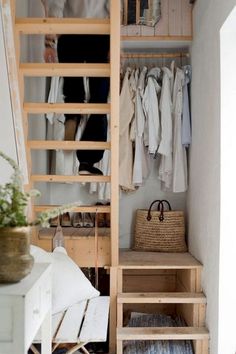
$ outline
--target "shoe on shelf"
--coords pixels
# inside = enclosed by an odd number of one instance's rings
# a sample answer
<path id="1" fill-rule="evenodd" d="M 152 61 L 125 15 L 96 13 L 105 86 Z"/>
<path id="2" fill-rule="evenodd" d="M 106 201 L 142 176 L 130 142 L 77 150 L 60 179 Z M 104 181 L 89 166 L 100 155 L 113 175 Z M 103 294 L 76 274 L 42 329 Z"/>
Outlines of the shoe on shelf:
<path id="1" fill-rule="evenodd" d="M 105 223 L 107 228 L 110 228 L 110 213 L 106 213 L 105 216 Z M 110 202 L 107 202 L 106 205 L 109 206 L 110 206 Z"/>
<path id="2" fill-rule="evenodd" d="M 69 212 L 65 213 L 61 216 L 61 226 L 64 227 L 71 227 L 72 225 L 70 216 Z"/>
<path id="3" fill-rule="evenodd" d="M 106 222 L 105 217 L 106 219 L 106 214 L 101 212 L 97 212 L 97 225 L 100 229 L 100 227 L 104 227 L 106 226 Z M 99 206 L 103 206 L 104 204 L 100 202 L 98 202 L 94 205 Z"/>
<path id="4" fill-rule="evenodd" d="M 49 224 L 50 222 L 50 227 L 56 227 L 60 225 L 60 216 L 57 216 L 55 217 L 51 219 L 50 218 Z"/>
<path id="5" fill-rule="evenodd" d="M 73 141 L 75 140 L 75 136 L 77 128 L 77 118 L 75 117 L 67 119 L 66 118 L 65 125 L 65 129 L 64 140 L 67 141 Z"/>
<path id="6" fill-rule="evenodd" d="M 83 227 L 83 217 L 82 213 L 78 212 L 79 213 L 74 213 L 73 216 L 72 225 L 77 228 L 78 227 Z"/>
<path id="7" fill-rule="evenodd" d="M 102 171 L 90 164 L 86 162 L 81 162 L 79 166 L 79 175 L 103 175 Z"/>
<path id="8" fill-rule="evenodd" d="M 94 222 L 92 218 L 90 213 L 84 213 L 83 218 L 83 223 L 84 227 L 88 228 L 93 227 L 94 227 Z"/>

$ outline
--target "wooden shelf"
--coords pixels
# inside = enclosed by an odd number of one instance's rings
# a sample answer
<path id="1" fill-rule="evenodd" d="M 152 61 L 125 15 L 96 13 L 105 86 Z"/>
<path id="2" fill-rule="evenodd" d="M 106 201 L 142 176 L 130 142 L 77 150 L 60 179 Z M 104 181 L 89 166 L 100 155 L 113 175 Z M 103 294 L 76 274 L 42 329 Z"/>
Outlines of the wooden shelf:
<path id="1" fill-rule="evenodd" d="M 134 328 L 130 328 L 118 328 L 117 333 L 117 339 L 120 340 L 209 340 L 209 333 L 207 329 L 203 327 L 161 327 L 163 328 L 158 327 L 148 328 L 144 327 Z"/>
<path id="2" fill-rule="evenodd" d="M 95 229 L 94 227 L 88 228 L 84 228 L 66 227 L 62 227 L 63 231 L 63 234 L 65 238 L 73 239 L 86 238 L 90 237 L 94 238 L 95 233 Z M 52 239 L 55 233 L 56 228 L 55 227 L 52 227 L 48 228 L 43 228 L 39 230 L 39 234 L 38 235 L 39 239 Z M 110 228 L 106 228 L 104 227 L 102 228 L 98 228 L 98 237 L 110 237 Z"/>
<path id="3" fill-rule="evenodd" d="M 110 23 L 109 19 L 94 19 L 82 18 L 46 18 L 17 18 L 15 25 L 16 30 L 21 34 L 92 34 L 101 35 L 110 33 Z"/>
<path id="4" fill-rule="evenodd" d="M 56 104 L 48 103 L 30 103 L 26 102 L 28 103 L 24 103 L 23 107 L 25 112 L 27 113 L 34 114 L 53 113 L 62 114 L 60 113 L 75 114 L 106 114 L 110 113 L 110 104 L 88 103 L 89 104 L 79 103 L 54 103 Z"/>
<path id="5" fill-rule="evenodd" d="M 191 269 L 202 268 L 202 264 L 195 259 L 189 252 L 184 253 L 172 253 L 150 252 L 142 252 L 130 250 L 120 250 L 119 268 L 126 269 Z"/>
<path id="6" fill-rule="evenodd" d="M 192 304 L 206 304 L 206 298 L 203 293 L 169 292 L 153 292 L 149 293 L 124 293 L 118 294 L 117 303 L 130 304 L 143 304 L 154 303 L 161 304 L 161 303 L 168 304 L 166 303 L 174 304 L 181 303 L 181 304 L 185 303 Z"/>

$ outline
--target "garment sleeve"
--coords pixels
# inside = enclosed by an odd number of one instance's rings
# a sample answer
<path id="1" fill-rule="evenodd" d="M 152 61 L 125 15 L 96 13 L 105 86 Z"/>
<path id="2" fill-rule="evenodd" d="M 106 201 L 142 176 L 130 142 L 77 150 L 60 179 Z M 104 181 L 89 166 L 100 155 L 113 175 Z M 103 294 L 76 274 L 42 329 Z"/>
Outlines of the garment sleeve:
<path id="1" fill-rule="evenodd" d="M 47 0 L 47 6 L 46 4 L 48 18 L 49 17 L 55 17 L 62 18 L 63 16 L 64 7 L 66 3 L 67 0 Z"/>

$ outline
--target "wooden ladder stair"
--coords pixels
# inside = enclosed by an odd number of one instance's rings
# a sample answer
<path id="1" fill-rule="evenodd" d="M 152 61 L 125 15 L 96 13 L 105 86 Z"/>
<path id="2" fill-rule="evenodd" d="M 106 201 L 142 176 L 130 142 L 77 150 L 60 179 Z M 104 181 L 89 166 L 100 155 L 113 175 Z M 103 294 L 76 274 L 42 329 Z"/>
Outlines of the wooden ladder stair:
<path id="1" fill-rule="evenodd" d="M 201 273 L 202 265 L 188 253 L 173 254 L 125 251 L 120 254 L 120 263 L 118 269 L 118 284 L 117 307 L 117 354 L 123 354 L 123 342 L 131 340 L 192 340 L 195 354 L 207 354 L 209 343 L 209 333 L 205 325 L 205 320 L 206 298 L 201 289 Z M 124 307 L 127 303 L 130 309 L 137 304 L 154 304 L 158 305 L 163 304 L 172 304 L 176 306 L 176 313 L 182 316 L 187 323 L 187 327 L 124 327 Z M 127 270 L 135 270 L 136 272 L 146 270 L 173 270 L 176 275 L 176 291 L 166 292 L 126 292 L 125 289 L 124 277 Z"/>
<path id="2" fill-rule="evenodd" d="M 116 272 L 112 269 L 118 265 L 118 231 L 119 209 L 118 203 L 119 199 L 119 185 L 118 181 L 119 175 L 119 153 L 119 103 L 120 59 L 120 17 L 120 3 L 115 0 L 110 0 L 110 19 L 54 18 L 16 18 L 15 12 L 16 0 L 1 0 L 5 33 L 7 40 L 6 49 L 9 60 L 9 76 L 12 84 L 11 88 L 14 92 L 13 96 L 13 110 L 17 115 L 16 125 L 21 127 L 24 132 L 25 151 L 22 149 L 20 158 L 24 157 L 27 162 L 28 178 L 26 188 L 32 188 L 36 182 L 49 182 L 53 183 L 72 182 L 105 182 L 111 184 L 111 195 L 110 206 L 77 206 L 74 211 L 101 213 L 110 213 L 111 226 L 110 231 L 110 274 L 110 282 L 112 289 L 116 283 Z M 110 62 L 102 64 L 70 63 L 35 63 L 21 62 L 21 35 L 44 35 L 46 34 L 105 34 L 110 36 Z M 54 76 L 110 77 L 110 103 L 75 103 L 67 104 L 57 103 L 53 104 L 29 102 L 25 99 L 25 77 L 52 77 Z M 48 113 L 99 114 L 110 114 L 110 142 L 78 141 L 44 141 L 28 140 L 28 130 L 30 115 Z M 76 176 L 40 174 L 35 174 L 32 170 L 31 152 L 35 150 L 57 150 L 55 149 L 72 150 L 96 150 L 107 149 L 111 151 L 111 174 L 107 176 Z M 110 347 L 115 347 L 115 333 L 116 329 L 115 314 L 115 292 L 111 290 L 110 329 Z M 32 214 L 51 208 L 51 205 L 32 205 Z M 37 229 L 32 236 L 32 243 L 40 245 Z M 19 83 L 17 89 L 15 83 Z"/>

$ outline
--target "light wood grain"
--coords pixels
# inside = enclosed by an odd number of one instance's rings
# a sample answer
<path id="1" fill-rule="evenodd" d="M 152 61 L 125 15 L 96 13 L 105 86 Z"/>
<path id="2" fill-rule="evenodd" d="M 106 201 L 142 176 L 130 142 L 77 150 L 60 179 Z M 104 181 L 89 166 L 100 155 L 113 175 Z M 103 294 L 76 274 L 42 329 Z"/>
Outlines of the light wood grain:
<path id="1" fill-rule="evenodd" d="M 17 18 L 15 26 L 16 30 L 19 34 L 92 34 L 101 35 L 110 33 L 110 24 L 109 19 L 104 19 L 66 18 L 43 18 L 45 19 L 37 18 Z"/>
<path id="2" fill-rule="evenodd" d="M 185 303 L 198 304 L 202 304 L 206 303 L 206 299 L 203 293 L 181 293 L 175 292 L 173 293 L 124 293 L 118 294 L 117 298 L 117 302 L 120 303 Z"/>
<path id="3" fill-rule="evenodd" d="M 27 142 L 29 148 L 36 150 L 55 150 L 59 149 L 64 150 L 109 150 L 111 147 L 111 143 L 109 142 L 84 141 L 63 141 L 49 140 L 45 141 L 35 140 L 31 140 Z"/>
<path id="4" fill-rule="evenodd" d="M 81 103 L 57 103 L 53 104 L 49 103 L 24 103 L 23 108 L 26 113 L 37 114 L 50 113 L 54 113 L 61 114 L 59 113 L 76 114 L 106 114 L 110 113 L 110 104 L 88 103 L 87 104 Z"/>

